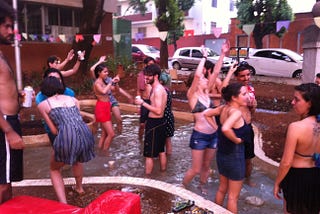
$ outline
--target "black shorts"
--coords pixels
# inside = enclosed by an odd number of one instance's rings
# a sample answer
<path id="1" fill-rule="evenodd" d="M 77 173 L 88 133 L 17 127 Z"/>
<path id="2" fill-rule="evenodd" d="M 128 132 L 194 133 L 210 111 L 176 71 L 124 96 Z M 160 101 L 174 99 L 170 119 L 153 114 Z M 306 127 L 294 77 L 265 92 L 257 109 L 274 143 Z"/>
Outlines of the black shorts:
<path id="1" fill-rule="evenodd" d="M 146 122 L 145 132 L 144 149 L 144 157 L 149 157 L 153 158 L 159 156 L 159 153 L 163 153 L 165 149 L 166 133 L 166 120 L 163 118 L 149 118 Z"/>
<path id="2" fill-rule="evenodd" d="M 5 184 L 10 183 L 14 181 L 21 181 L 23 178 L 23 150 L 21 149 L 18 150 L 9 148 L 9 144 L 6 140 L 5 134 L 0 129 L 0 184 Z M 18 118 L 18 114 L 13 116 L 5 116 L 5 118 L 14 130 L 21 136 L 21 126 Z"/>
<path id="3" fill-rule="evenodd" d="M 255 157 L 254 150 L 254 133 L 252 125 L 250 124 L 251 129 L 250 132 L 250 136 L 244 141 L 245 151 L 245 159 L 251 159 Z"/>
<path id="4" fill-rule="evenodd" d="M 145 123 L 148 118 L 149 110 L 143 106 L 141 106 L 140 111 L 140 120 L 139 118 L 140 123 Z M 145 100 L 144 98 L 144 102 L 148 103 L 149 104 L 151 103 L 150 100 Z"/>

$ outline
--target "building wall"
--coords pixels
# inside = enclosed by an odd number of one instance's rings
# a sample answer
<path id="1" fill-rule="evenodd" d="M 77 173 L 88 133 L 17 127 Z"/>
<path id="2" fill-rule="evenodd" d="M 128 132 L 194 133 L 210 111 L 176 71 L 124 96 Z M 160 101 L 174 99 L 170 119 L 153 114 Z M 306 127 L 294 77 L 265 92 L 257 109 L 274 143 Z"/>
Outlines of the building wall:
<path id="1" fill-rule="evenodd" d="M 56 55 L 63 59 L 67 56 L 68 51 L 72 48 L 72 44 L 58 43 L 31 42 L 30 42 L 21 42 L 20 53 L 21 51 L 21 69 L 23 73 L 26 73 L 42 71 L 46 66 L 46 62 L 47 58 L 51 55 Z M 101 31 L 102 37 L 101 39 L 102 43 L 93 47 L 89 61 L 101 56 L 102 55 L 113 55 L 114 50 L 113 47 L 113 41 L 106 41 L 105 36 L 106 35 L 112 36 L 112 13 L 107 13 L 101 25 Z M 16 70 L 14 50 L 14 47 L 10 45 L 0 45 L 0 49 L 8 59 L 10 63 L 14 70 Z M 67 68 L 72 66 L 71 63 L 67 65 Z"/>
<path id="2" fill-rule="evenodd" d="M 295 21 L 291 22 L 288 30 L 285 34 L 282 40 L 273 34 L 265 36 L 263 40 L 263 48 L 278 48 L 280 47 L 289 49 L 295 51 L 299 53 L 303 53 L 302 45 L 303 39 L 303 30 L 308 26 L 313 24 L 313 17 L 311 13 L 300 13 L 295 15 Z M 232 18 L 230 26 L 230 33 L 226 33 L 221 35 L 219 39 L 223 38 L 229 40 L 231 47 L 237 47 L 237 37 L 242 36 L 244 37 L 243 42 L 240 46 L 246 46 L 248 41 L 246 34 L 242 30 L 238 28 L 239 21 L 235 18 Z M 195 35 L 191 37 L 183 37 L 178 40 L 177 43 L 178 48 L 182 47 L 191 46 L 200 46 L 205 44 L 205 40 L 210 39 L 215 39 L 215 37 L 212 33 L 207 35 Z M 160 46 L 160 40 L 157 36 L 152 38 L 146 38 L 138 41 L 135 43 L 144 44 L 149 44 L 158 47 Z M 173 45 L 169 45 L 168 48 L 170 57 L 173 55 L 174 51 Z M 255 48 L 254 40 L 251 33 L 250 42 L 250 47 Z"/>

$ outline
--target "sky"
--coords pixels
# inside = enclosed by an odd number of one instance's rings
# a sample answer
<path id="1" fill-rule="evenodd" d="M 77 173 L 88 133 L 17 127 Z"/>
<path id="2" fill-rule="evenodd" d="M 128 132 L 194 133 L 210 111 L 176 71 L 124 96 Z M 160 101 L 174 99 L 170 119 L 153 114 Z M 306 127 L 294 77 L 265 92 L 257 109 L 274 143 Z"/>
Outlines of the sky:
<path id="1" fill-rule="evenodd" d="M 316 2 L 316 0 L 287 0 L 288 4 L 289 3 L 293 10 L 293 13 L 310 12 L 312 11 L 313 6 Z"/>

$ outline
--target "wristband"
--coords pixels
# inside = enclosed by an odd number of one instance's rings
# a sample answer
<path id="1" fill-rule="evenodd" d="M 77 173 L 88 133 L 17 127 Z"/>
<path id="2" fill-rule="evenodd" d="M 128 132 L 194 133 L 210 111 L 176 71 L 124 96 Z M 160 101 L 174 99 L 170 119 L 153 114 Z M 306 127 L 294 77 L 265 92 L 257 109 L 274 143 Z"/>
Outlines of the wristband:
<path id="1" fill-rule="evenodd" d="M 205 56 L 201 57 L 207 60 L 207 57 Z"/>

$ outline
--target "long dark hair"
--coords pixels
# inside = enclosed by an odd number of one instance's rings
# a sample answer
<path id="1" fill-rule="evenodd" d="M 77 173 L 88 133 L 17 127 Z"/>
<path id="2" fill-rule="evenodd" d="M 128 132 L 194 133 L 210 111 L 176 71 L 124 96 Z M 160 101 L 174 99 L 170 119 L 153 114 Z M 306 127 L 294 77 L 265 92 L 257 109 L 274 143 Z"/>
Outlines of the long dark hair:
<path id="1" fill-rule="evenodd" d="M 311 105 L 308 114 L 309 116 L 313 116 L 320 115 L 320 86 L 314 83 L 304 83 L 294 87 L 295 90 L 301 93 L 303 99 L 307 102 L 311 102 Z"/>
<path id="2" fill-rule="evenodd" d="M 223 99 L 227 102 L 231 101 L 231 100 L 233 96 L 236 97 L 240 94 L 241 87 L 245 86 L 241 83 L 237 82 L 234 83 L 232 83 L 223 88 L 222 89 L 222 95 Z"/>

